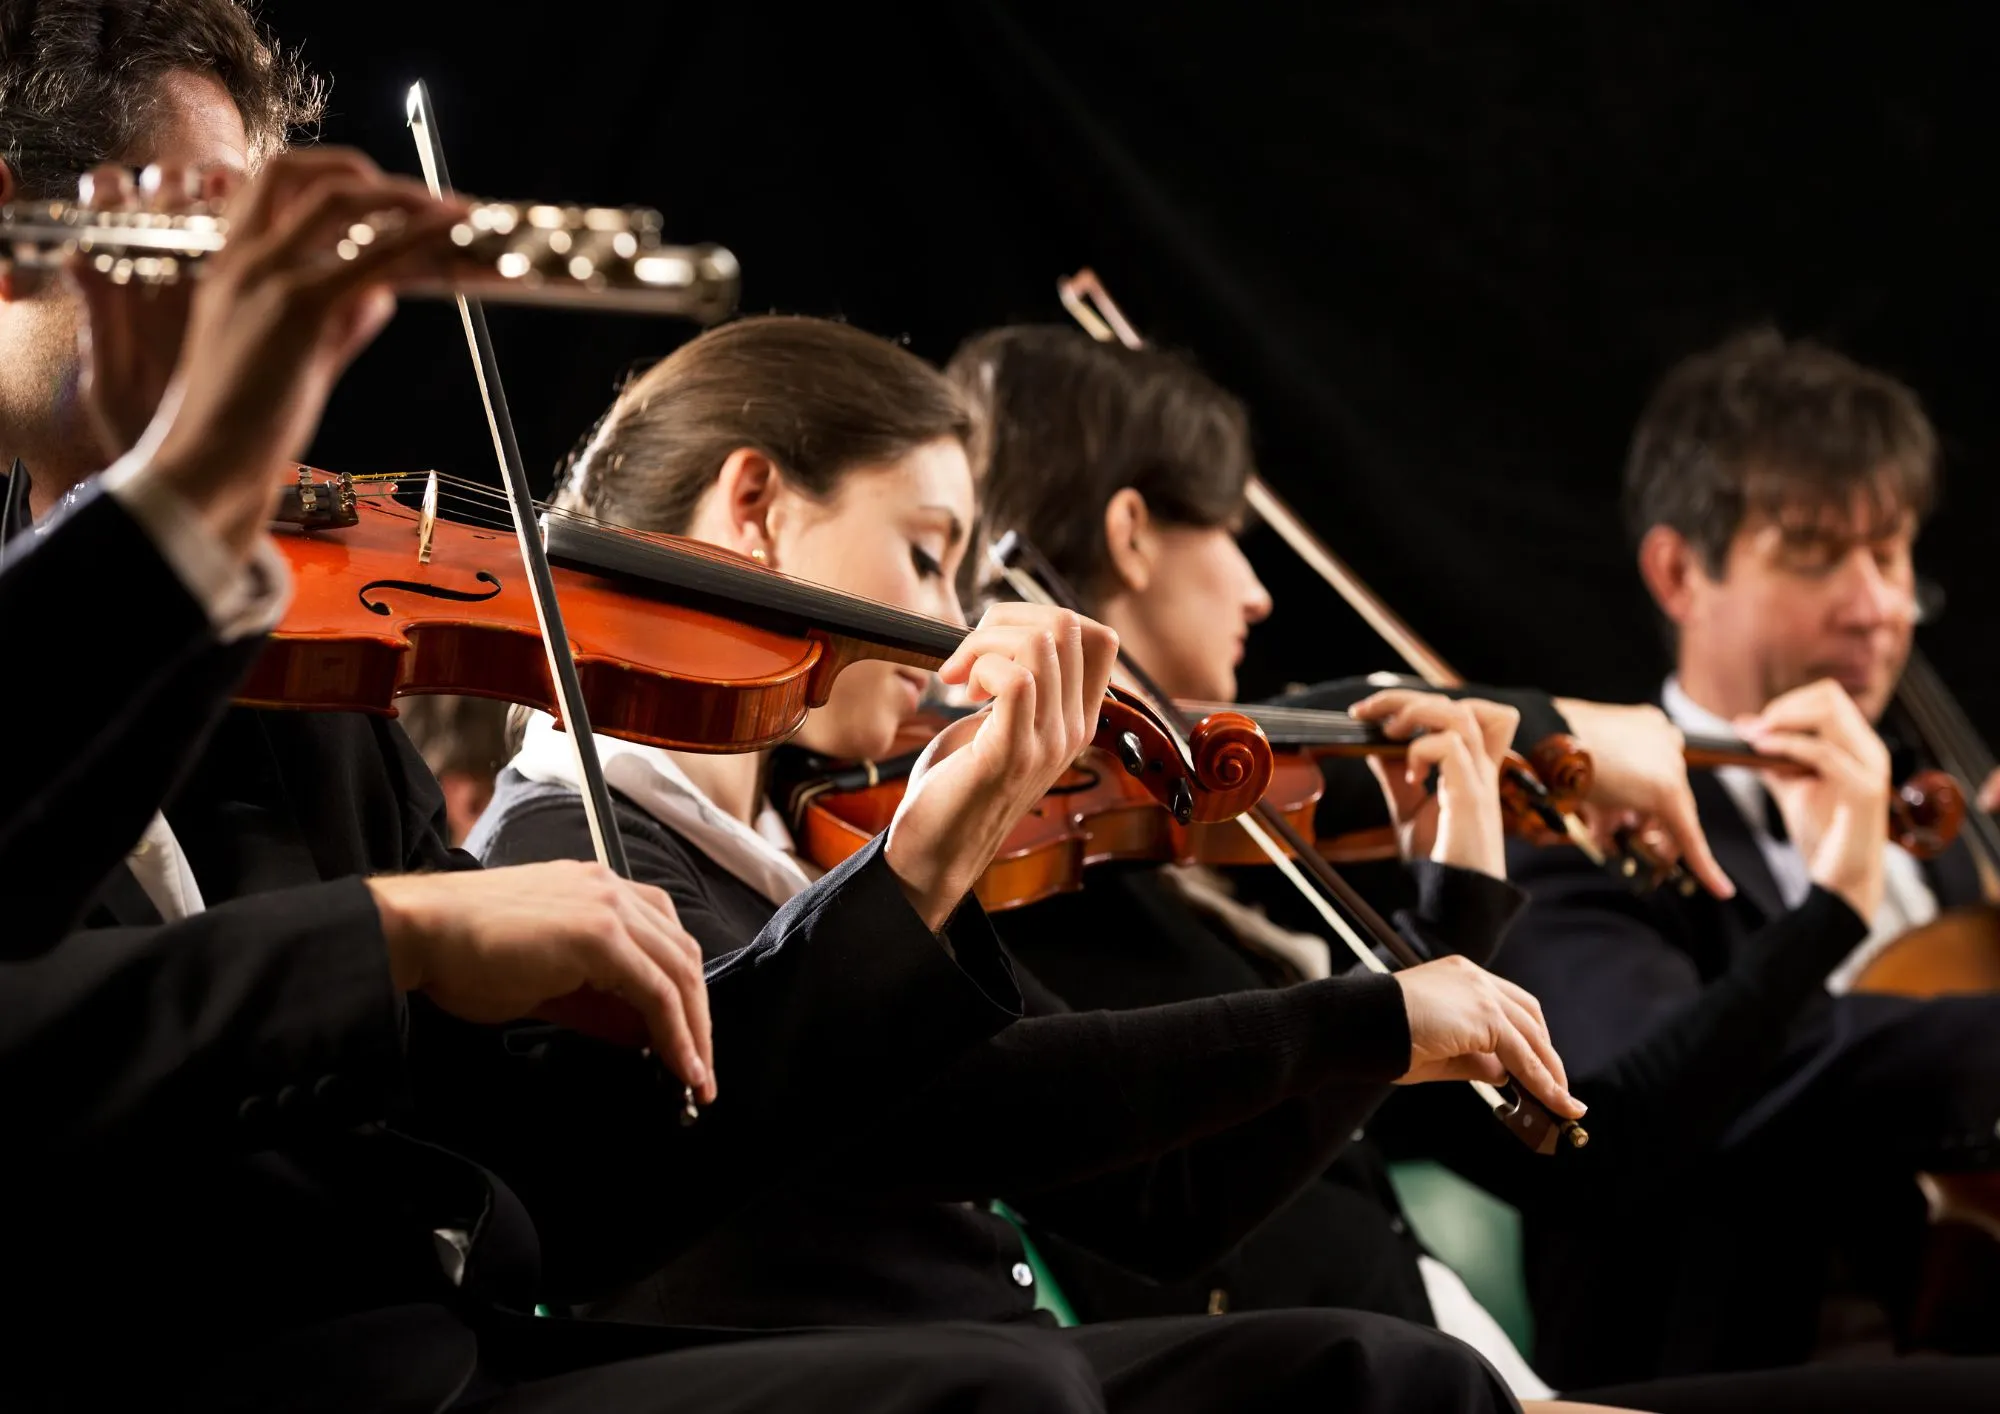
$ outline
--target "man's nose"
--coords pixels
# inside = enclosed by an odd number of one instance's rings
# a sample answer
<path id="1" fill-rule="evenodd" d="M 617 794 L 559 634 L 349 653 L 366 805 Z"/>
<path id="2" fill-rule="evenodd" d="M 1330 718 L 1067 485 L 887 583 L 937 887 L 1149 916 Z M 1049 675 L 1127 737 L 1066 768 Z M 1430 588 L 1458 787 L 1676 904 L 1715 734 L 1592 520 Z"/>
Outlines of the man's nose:
<path id="1" fill-rule="evenodd" d="M 1842 615 L 1844 622 L 1856 627 L 1871 628 L 1914 621 L 1916 609 L 1914 587 L 1896 576 L 1886 573 L 1873 554 L 1858 550 L 1843 571 Z"/>

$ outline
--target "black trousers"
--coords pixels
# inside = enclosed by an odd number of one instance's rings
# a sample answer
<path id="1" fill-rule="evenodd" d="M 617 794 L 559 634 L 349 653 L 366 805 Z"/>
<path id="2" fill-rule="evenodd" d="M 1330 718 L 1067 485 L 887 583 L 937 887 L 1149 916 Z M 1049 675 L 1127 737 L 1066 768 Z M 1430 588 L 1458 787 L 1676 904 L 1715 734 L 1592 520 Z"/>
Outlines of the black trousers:
<path id="1" fill-rule="evenodd" d="M 1054 1333 L 1089 1362 L 1103 1394 L 1101 1408 L 1112 1414 L 1282 1414 L 1467 1414 L 1516 1410 L 1518 1406 L 1494 1371 L 1467 1345 L 1433 1330 L 1384 1315 L 1320 1308 L 1212 1317 L 1181 1317 L 1080 1326 Z"/>
<path id="2" fill-rule="evenodd" d="M 738 1340 L 601 1365 L 523 1384 L 452 1406 L 453 1414 L 768 1414 L 815 1410 L 865 1410 L 891 1414 L 1092 1414 L 1099 1409 L 1096 1379 L 1084 1358 L 1038 1327 L 954 1325 L 829 1331 Z"/>
<path id="3" fill-rule="evenodd" d="M 1980 1414 L 2000 1408 L 2000 1358 L 1909 1357 L 1895 1360 L 1836 1362 L 1771 1370 L 1673 1378 L 1564 1393 L 1563 1398 L 1664 1414 L 1907 1414 L 1908 1410 L 1932 1414 Z"/>
<path id="4" fill-rule="evenodd" d="M 1495 1375 L 1469 1347 L 1436 1332 L 1385 1317 L 1326 1309 L 1112 1323 L 1059 1331 L 1037 1325 L 959 1324 L 841 1330 L 739 1339 L 593 1367 L 473 1397 L 453 1406 L 453 1414 L 783 1414 L 791 1411 L 864 1409 L 899 1414 L 1205 1414 L 1334 1414 L 1486 1414 L 1518 1408 Z"/>

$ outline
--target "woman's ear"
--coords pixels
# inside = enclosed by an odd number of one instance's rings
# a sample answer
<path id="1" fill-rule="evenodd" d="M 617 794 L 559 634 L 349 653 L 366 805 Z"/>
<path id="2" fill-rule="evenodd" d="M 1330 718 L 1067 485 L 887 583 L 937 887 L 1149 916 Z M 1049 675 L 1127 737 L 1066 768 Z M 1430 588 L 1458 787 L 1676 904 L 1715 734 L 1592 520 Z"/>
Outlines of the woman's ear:
<path id="1" fill-rule="evenodd" d="M 1114 592 L 1144 593 L 1156 572 L 1158 541 L 1145 500 L 1135 488 L 1125 487 L 1113 494 L 1104 511 L 1104 526 L 1110 571 L 1115 581 Z"/>
<path id="2" fill-rule="evenodd" d="M 725 546 L 769 565 L 772 560 L 772 537 L 771 514 L 783 482 L 776 464 L 762 453 L 748 447 L 735 449 L 725 460 L 712 492 L 716 522 L 712 528 Z"/>

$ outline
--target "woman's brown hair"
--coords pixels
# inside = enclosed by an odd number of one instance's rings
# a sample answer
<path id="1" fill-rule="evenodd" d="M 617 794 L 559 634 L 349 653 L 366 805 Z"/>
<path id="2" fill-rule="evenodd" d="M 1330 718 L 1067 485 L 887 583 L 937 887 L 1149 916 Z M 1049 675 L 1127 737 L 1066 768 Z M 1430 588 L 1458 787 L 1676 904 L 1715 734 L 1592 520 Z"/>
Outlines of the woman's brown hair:
<path id="1" fill-rule="evenodd" d="M 1017 531 L 1033 543 L 1091 606 L 1104 589 L 1111 565 L 1104 533 L 1104 511 L 1114 495 L 1127 486 L 1141 493 L 1152 517 L 1173 524 L 1205 527 L 1237 524 L 1243 515 L 1247 482 L 1254 469 L 1247 417 L 1238 400 L 1176 354 L 1099 343 L 1079 331 L 1050 326 L 1010 326 L 982 333 L 963 344 L 945 370 L 979 417 L 974 466 L 979 475 L 981 526 L 990 538 Z"/>
<path id="2" fill-rule="evenodd" d="M 889 464 L 930 442 L 949 437 L 969 446 L 974 428 L 967 404 L 936 369 L 897 345 L 844 324 L 806 317 L 768 316 L 743 319 L 703 333 L 627 385 L 572 461 L 554 504 L 636 529 L 685 534 L 697 505 L 732 452 L 748 446 L 771 460 L 790 484 L 817 498 L 833 494 L 843 476 L 858 467 Z"/>

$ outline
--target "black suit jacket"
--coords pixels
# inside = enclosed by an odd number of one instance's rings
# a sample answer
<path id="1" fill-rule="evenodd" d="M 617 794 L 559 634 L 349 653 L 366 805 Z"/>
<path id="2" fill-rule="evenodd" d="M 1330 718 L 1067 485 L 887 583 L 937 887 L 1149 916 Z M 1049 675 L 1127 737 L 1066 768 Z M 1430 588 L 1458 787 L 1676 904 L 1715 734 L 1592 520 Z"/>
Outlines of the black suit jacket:
<path id="1" fill-rule="evenodd" d="M 1825 993 L 1825 976 L 1865 937 L 1866 925 L 1837 897 L 1817 888 L 1798 909 L 1786 910 L 1742 813 L 1711 773 L 1692 777 L 1705 831 L 1740 893 L 1731 901 L 1661 889 L 1640 897 L 1569 849 L 1510 848 L 1510 871 L 1532 899 L 1496 966 L 1540 998 L 1578 1094 L 1591 1104 L 1592 1148 L 1552 1183 L 1495 1164 L 1481 1175 L 1527 1209 L 1538 1367 L 1561 1387 L 1799 1360 L 1810 1351 L 1830 1255 L 1842 1247 L 1893 1309 L 1911 1278 L 1916 1226 L 1911 1172 L 2000 1163 L 2000 998 L 1910 999 Z M 1944 907 L 1975 901 L 1978 879 L 1962 844 L 1926 869 Z"/>
<path id="2" fill-rule="evenodd" d="M 276 1390 L 336 1391 L 329 1408 L 440 1408 L 472 1373 L 477 1330 L 489 1372 L 530 1374 L 683 1340 L 651 1331 L 637 1344 L 566 1321 L 508 1319 L 538 1301 L 574 1301 L 654 1266 L 826 1142 L 865 1128 L 876 1103 L 891 1103 L 1018 1012 L 1018 992 L 977 909 L 955 922 L 946 952 L 910 909 L 876 850 L 866 851 L 779 914 L 751 947 L 712 969 L 720 1101 L 691 1129 L 678 1125 L 680 1090 L 650 1061 L 547 1027 L 466 1027 L 393 989 L 367 873 L 472 866 L 441 843 L 437 786 L 394 723 L 355 716 L 232 711 L 168 812 L 211 907 L 189 920 L 162 926 L 120 865 L 86 928 L 8 974 L 0 1037 L 9 1144 L 0 1179 L 5 1258 L 0 1311 L 10 1350 L 0 1365 L 0 1404 L 103 1406 L 142 1388 L 152 1403 L 206 1384 L 204 1398 L 258 1407 Z"/>
<path id="3" fill-rule="evenodd" d="M 102 880 L 137 841 L 147 821 L 189 767 L 262 641 L 218 645 L 204 611 L 159 554 L 149 537 L 112 496 L 87 492 L 79 504 L 37 537 L 16 539 L 0 568 L 0 662 L 7 663 L 14 687 L 4 695 L 0 733 L 13 747 L 0 787 L 0 882 L 11 913 L 0 946 L 0 966 L 32 957 L 72 927 Z"/>
<path id="4" fill-rule="evenodd" d="M 1034 1304 L 1016 1232 L 981 1201 L 1000 1196 L 1045 1230 L 1064 1234 L 1108 1259 L 1152 1275 L 1182 1275 L 1210 1264 L 1315 1178 L 1408 1064 L 1409 1037 L 1400 988 L 1388 978 L 1352 977 L 1141 1008 L 1077 1013 L 1025 971 L 1020 974 L 1028 1017 L 968 1053 L 867 1141 L 851 1145 L 724 1227 L 679 1260 L 596 1310 L 636 1318 L 684 1322 L 705 1311 L 744 1326 L 1026 1319 Z M 668 889 L 685 924 L 712 955 L 727 953 L 762 926 L 773 905 L 678 835 L 621 798 L 619 807 L 636 875 Z M 505 774 L 476 840 L 493 862 L 572 857 L 590 847 L 576 792 Z M 1119 926 L 1143 930 L 1145 920 L 1127 913 Z"/>

